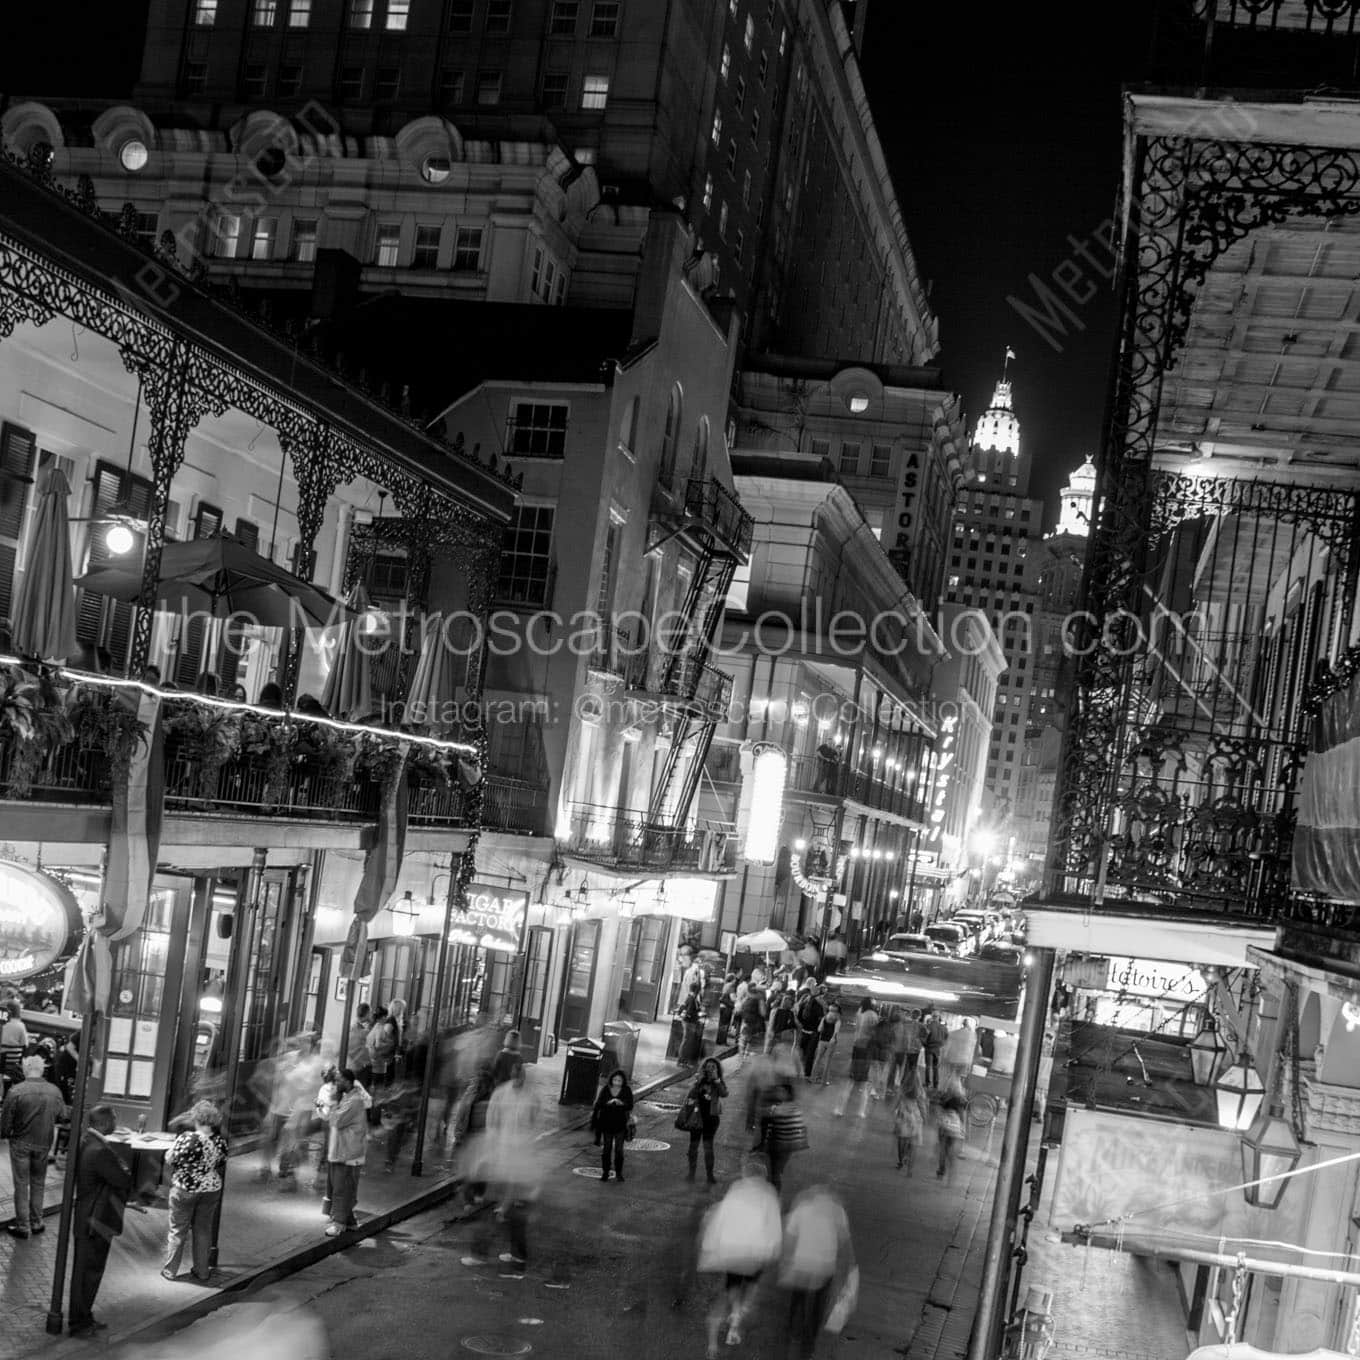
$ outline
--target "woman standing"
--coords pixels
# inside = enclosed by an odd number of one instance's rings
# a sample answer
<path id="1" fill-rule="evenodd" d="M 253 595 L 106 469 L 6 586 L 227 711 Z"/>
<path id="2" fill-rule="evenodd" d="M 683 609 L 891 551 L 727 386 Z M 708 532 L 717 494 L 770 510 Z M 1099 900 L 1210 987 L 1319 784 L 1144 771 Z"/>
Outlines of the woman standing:
<path id="1" fill-rule="evenodd" d="M 735 973 L 727 973 L 718 1003 L 718 1026 L 716 1042 L 719 1047 L 726 1046 L 737 1002 L 736 997 L 738 985 Z"/>
<path id="2" fill-rule="evenodd" d="M 194 1128 L 179 1133 L 164 1159 L 173 1170 L 169 1201 L 169 1228 L 162 1277 L 171 1281 L 176 1279 L 187 1236 L 190 1240 L 192 1272 L 195 1279 L 205 1283 L 211 1277 L 210 1256 L 214 1218 L 219 1208 L 223 1189 L 222 1169 L 227 1157 L 227 1143 L 221 1132 L 221 1115 L 212 1101 L 200 1100 L 188 1114 Z"/>
<path id="3" fill-rule="evenodd" d="M 618 1182 L 623 1183 L 624 1143 L 634 1104 L 634 1098 L 624 1072 L 620 1069 L 614 1071 L 597 1096 L 591 1120 L 592 1128 L 602 1145 L 601 1164 L 602 1170 L 601 1183 L 610 1180 L 611 1157 L 615 1178 Z"/>
<path id="4" fill-rule="evenodd" d="M 714 1057 L 704 1061 L 699 1078 L 689 1092 L 688 1100 L 694 1102 L 702 1118 L 702 1128 L 691 1130 L 688 1152 L 688 1181 L 695 1181 L 699 1146 L 702 1141 L 707 1180 L 710 1185 L 715 1183 L 714 1167 L 715 1163 L 714 1140 L 720 1120 L 722 1098 L 729 1096 L 719 1061 Z"/>
<path id="5" fill-rule="evenodd" d="M 927 1103 L 924 1087 L 918 1072 L 910 1067 L 903 1076 L 894 1111 L 893 1129 L 896 1145 L 896 1169 L 905 1169 L 910 1178 L 916 1145 L 923 1139 Z"/>
<path id="6" fill-rule="evenodd" d="M 938 1135 L 938 1156 L 937 1177 L 952 1179 L 952 1168 L 965 1133 L 963 1121 L 967 1106 L 966 1094 L 962 1085 L 957 1079 L 950 1079 L 945 1086 L 940 1100 L 937 1131 Z"/>
<path id="7" fill-rule="evenodd" d="M 796 1037 L 797 1025 L 794 1007 L 794 995 L 786 990 L 779 994 L 778 1004 L 769 1016 L 765 1049 L 766 1053 L 783 1052 L 791 1052 Z"/>
<path id="8" fill-rule="evenodd" d="M 830 1085 L 830 1067 L 837 1044 L 837 1039 L 841 1024 L 841 1016 L 839 1004 L 833 1001 L 828 1004 L 818 1032 L 818 1045 L 810 1080 L 815 1084 Z"/>
<path id="9" fill-rule="evenodd" d="M 753 1052 L 762 1052 L 765 1030 L 765 998 L 760 988 L 753 982 L 748 991 L 740 1012 L 741 1028 L 739 1050 L 739 1068 Z"/>
<path id="10" fill-rule="evenodd" d="M 702 1051 L 703 1015 L 700 1004 L 700 985 L 695 981 L 690 986 L 679 1012 L 683 1027 L 682 1039 L 679 1054 L 679 1065 L 683 1067 L 698 1067 Z"/>
<path id="11" fill-rule="evenodd" d="M 864 997 L 854 1020 L 855 1029 L 851 1059 L 850 1078 L 841 1101 L 833 1113 L 840 1118 L 846 1113 L 846 1109 L 857 1094 L 860 1098 L 860 1118 L 866 1117 L 869 1103 L 869 1081 L 873 1039 L 878 1023 L 878 1016 L 869 997 Z"/>

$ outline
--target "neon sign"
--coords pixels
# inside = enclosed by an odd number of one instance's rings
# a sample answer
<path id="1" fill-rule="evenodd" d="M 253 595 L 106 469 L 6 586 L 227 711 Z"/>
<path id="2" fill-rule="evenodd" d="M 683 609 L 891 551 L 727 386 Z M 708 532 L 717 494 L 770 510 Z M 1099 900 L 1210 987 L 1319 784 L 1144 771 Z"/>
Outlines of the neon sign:
<path id="1" fill-rule="evenodd" d="M 47 875 L 12 862 L 0 861 L 0 979 L 10 982 L 21 980 L 42 972 L 67 954 L 80 925 L 80 912 L 74 897 L 64 885 Z"/>

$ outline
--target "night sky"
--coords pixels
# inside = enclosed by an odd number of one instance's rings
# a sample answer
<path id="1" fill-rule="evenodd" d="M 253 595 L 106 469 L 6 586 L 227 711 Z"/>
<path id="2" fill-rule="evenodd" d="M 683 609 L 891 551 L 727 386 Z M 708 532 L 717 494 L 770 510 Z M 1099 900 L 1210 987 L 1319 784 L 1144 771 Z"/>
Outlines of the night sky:
<path id="1" fill-rule="evenodd" d="M 1041 5 L 912 4 L 897 0 L 870 0 L 864 67 L 870 98 L 915 253 L 939 321 L 946 382 L 963 395 L 969 431 L 990 399 L 1008 343 L 1018 355 L 1011 372 L 1023 439 L 1034 460 L 1033 494 L 1046 498 L 1046 523 L 1056 518 L 1056 490 L 1086 453 L 1095 452 L 1101 431 L 1114 323 L 1109 251 L 1091 240 L 1113 216 L 1121 166 L 1121 87 L 1139 78 L 1147 42 L 1142 3 L 1100 6 L 1053 0 Z M 1070 307 L 1077 321 L 1040 322 L 1052 345 L 1007 300 L 1013 297 L 1039 311 L 1031 273 Z M 1070 261 L 1066 277 L 1079 297 L 1096 290 L 1084 306 L 1072 302 L 1053 278 Z M 1068 234 L 1087 246 L 1096 263 L 1082 261 Z"/>

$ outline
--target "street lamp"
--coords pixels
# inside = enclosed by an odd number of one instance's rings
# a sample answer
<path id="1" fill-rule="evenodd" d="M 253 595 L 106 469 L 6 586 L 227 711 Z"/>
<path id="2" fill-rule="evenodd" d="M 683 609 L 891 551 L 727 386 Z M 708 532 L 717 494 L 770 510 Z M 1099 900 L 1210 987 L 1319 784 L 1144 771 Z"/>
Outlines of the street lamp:
<path id="1" fill-rule="evenodd" d="M 1227 1051 L 1213 1018 L 1206 1015 L 1203 1025 L 1189 1045 L 1189 1055 L 1193 1081 L 1198 1086 L 1207 1086 L 1211 1084 Z"/>
<path id="2" fill-rule="evenodd" d="M 1226 1067 L 1214 1085 L 1217 1100 L 1219 1124 L 1224 1128 L 1240 1132 L 1247 1129 L 1255 1118 L 1263 1100 L 1265 1087 L 1246 1053 L 1239 1060 Z"/>
<path id="3" fill-rule="evenodd" d="M 410 938 L 414 936 L 419 910 L 416 905 L 411 891 L 407 890 L 400 901 L 395 901 L 388 906 L 392 917 L 392 927 L 394 936 Z"/>
<path id="4" fill-rule="evenodd" d="M 1272 1210 L 1277 1207 L 1288 1183 L 1287 1175 L 1294 1170 L 1301 1158 L 1301 1147 L 1289 1121 L 1284 1118 L 1282 1104 L 1273 1100 L 1269 1108 L 1260 1112 L 1242 1137 L 1241 1144 L 1243 1180 L 1250 1183 L 1243 1189 L 1247 1204 Z"/>

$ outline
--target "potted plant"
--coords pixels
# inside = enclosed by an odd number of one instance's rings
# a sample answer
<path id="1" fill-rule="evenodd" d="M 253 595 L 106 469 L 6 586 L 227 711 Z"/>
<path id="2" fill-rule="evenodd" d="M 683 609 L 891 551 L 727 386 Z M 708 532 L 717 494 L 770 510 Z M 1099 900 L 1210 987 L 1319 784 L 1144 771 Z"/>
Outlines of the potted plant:
<path id="1" fill-rule="evenodd" d="M 68 713 L 75 737 L 82 749 L 99 755 L 106 761 L 111 777 L 115 780 L 126 778 L 132 756 L 138 745 L 147 739 L 147 729 L 129 700 L 109 691 L 92 689 L 77 689 Z"/>
<path id="2" fill-rule="evenodd" d="M 64 696 L 46 671 L 33 675 L 19 666 L 7 665 L 0 669 L 0 740 L 11 750 L 5 789 L 11 797 L 24 798 L 31 794 L 35 775 L 58 749 L 73 738 L 73 727 L 66 710 Z"/>

